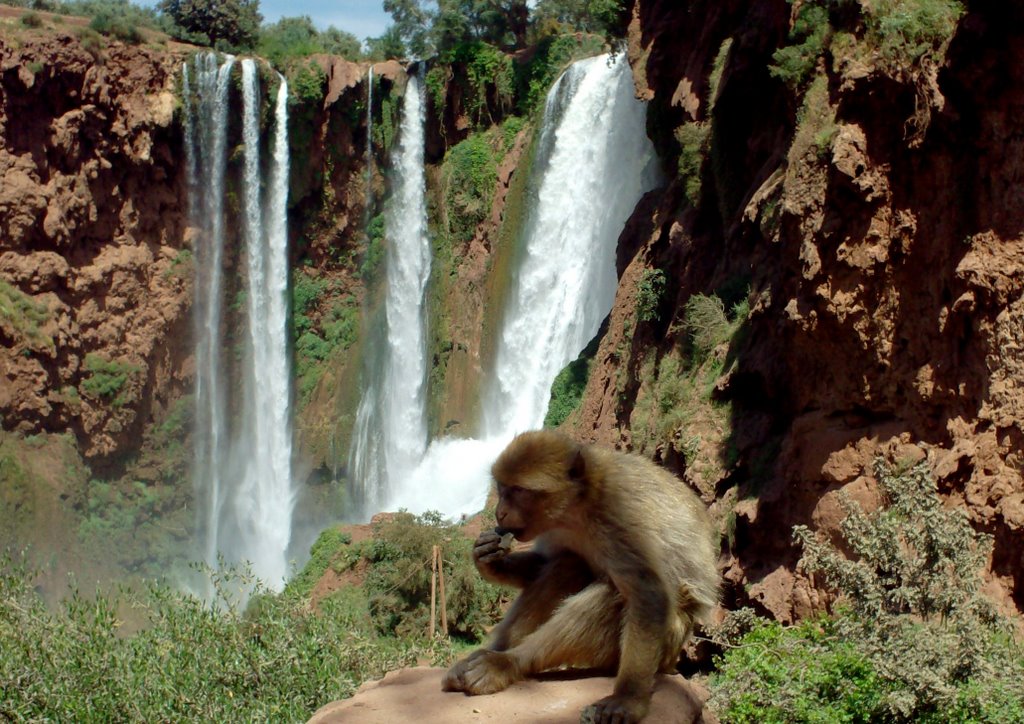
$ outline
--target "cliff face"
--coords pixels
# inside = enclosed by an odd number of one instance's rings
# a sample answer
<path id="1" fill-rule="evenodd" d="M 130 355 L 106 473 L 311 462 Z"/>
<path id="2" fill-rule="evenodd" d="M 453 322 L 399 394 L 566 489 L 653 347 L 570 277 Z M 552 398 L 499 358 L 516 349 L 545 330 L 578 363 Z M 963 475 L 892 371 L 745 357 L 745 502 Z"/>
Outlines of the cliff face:
<path id="1" fill-rule="evenodd" d="M 192 271 L 185 226 L 186 199 L 179 169 L 181 157 L 180 127 L 175 123 L 175 85 L 182 54 L 113 42 L 87 50 L 75 34 L 62 33 L 0 37 L 0 276 L 0 300 L 5 312 L 0 318 L 0 411 L 5 427 L 26 433 L 71 431 L 86 456 L 99 464 L 136 445 L 143 427 L 184 389 L 189 372 L 184 362 L 190 351 L 179 341 L 188 337 Z"/>
<path id="2" fill-rule="evenodd" d="M 636 398 L 653 384 L 641 361 L 652 353 L 660 359 L 687 344 L 685 305 L 694 293 L 711 294 L 738 279 L 749 285 L 750 312 L 712 395 L 732 407 L 728 428 L 720 437 L 718 473 L 708 477 L 662 443 L 655 452 L 699 486 L 729 532 L 725 569 L 732 599 L 756 601 L 785 621 L 821 605 L 818 595 L 795 569 L 798 554 L 789 538 L 790 526 L 803 522 L 833 533 L 841 516 L 840 492 L 870 505 L 878 501 L 871 463 L 879 455 L 903 462 L 928 456 L 949 505 L 964 505 L 975 527 L 995 536 L 988 587 L 1008 607 L 1024 608 L 1024 432 L 1019 382 L 1024 360 L 1024 201 L 1020 189 L 1024 87 L 1012 71 L 1023 61 L 1020 12 L 996 3 L 974 3 L 960 21 L 941 61 L 914 73 L 883 66 L 881 58 L 835 42 L 819 64 L 801 103 L 768 69 L 791 28 L 790 6 L 780 0 L 716 3 L 637 0 L 628 45 L 640 96 L 651 98 L 652 135 L 669 156 L 681 154 L 671 132 L 688 124 L 704 124 L 711 137 L 699 175 L 700 195 L 695 204 L 681 171 L 668 188 L 641 203 L 621 241 L 622 284 L 575 429 L 583 436 L 626 446 L 635 444 Z M 646 269 L 667 270 L 665 313 L 657 323 L 636 322 L 637 287 Z M 615 380 L 623 366 L 630 374 L 625 386 Z"/>

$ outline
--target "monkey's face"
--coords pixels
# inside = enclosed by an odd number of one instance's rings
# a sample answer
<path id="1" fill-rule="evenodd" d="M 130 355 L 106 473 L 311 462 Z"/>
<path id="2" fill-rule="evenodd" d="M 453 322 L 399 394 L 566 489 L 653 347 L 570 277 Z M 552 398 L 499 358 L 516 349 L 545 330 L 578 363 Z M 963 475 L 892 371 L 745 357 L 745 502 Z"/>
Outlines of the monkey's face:
<path id="1" fill-rule="evenodd" d="M 495 514 L 499 529 L 503 532 L 511 532 L 518 541 L 529 541 L 547 530 L 550 526 L 544 511 L 543 501 L 544 493 L 520 487 L 504 485 L 499 483 L 497 487 L 498 501 Z"/>

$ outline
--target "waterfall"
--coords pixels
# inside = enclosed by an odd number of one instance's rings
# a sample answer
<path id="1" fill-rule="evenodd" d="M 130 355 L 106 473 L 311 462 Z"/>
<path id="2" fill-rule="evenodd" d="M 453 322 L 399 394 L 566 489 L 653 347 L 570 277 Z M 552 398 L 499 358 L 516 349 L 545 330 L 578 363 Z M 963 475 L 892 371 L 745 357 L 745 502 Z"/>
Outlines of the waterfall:
<path id="1" fill-rule="evenodd" d="M 291 535 L 291 520 L 295 499 L 291 476 L 290 378 L 287 317 L 288 300 L 287 227 L 288 154 L 287 135 L 287 84 L 281 76 L 275 106 L 275 135 L 267 194 L 263 199 L 260 154 L 258 80 L 254 60 L 242 60 L 244 168 L 243 183 L 244 230 L 247 265 L 248 354 L 243 374 L 244 405 L 245 413 L 236 447 L 235 463 L 242 469 L 233 503 L 238 538 L 233 556 L 251 561 L 255 574 L 272 586 L 281 586 L 287 574 L 287 550 Z"/>
<path id="2" fill-rule="evenodd" d="M 528 184 L 529 195 L 520 244 L 521 252 L 502 324 L 494 369 L 483 397 L 483 440 L 436 440 L 408 481 L 387 500 L 387 510 L 403 507 L 418 513 L 432 508 L 448 515 L 470 514 L 484 507 L 489 483 L 489 465 L 515 433 L 542 426 L 555 376 L 591 341 L 612 305 L 617 284 L 615 253 L 618 237 L 635 204 L 657 181 L 654 150 L 645 133 L 646 106 L 635 99 L 630 67 L 621 55 L 614 60 L 605 55 L 581 61 L 568 68 L 548 94 L 535 159 Z"/>
<path id="3" fill-rule="evenodd" d="M 425 195 L 424 151 L 425 102 L 422 78 L 411 76 L 405 92 L 399 142 L 394 160 L 395 188 L 385 210 L 386 280 L 384 339 L 371 340 L 367 359 L 364 392 L 357 411 L 349 469 L 355 501 L 365 513 L 377 510 L 393 486 L 405 480 L 422 458 L 427 442 L 426 415 L 426 333 L 424 295 L 430 271 L 430 246 L 428 237 Z"/>
<path id="4" fill-rule="evenodd" d="M 222 467 L 226 437 L 226 402 L 220 353 L 222 320 L 225 176 L 229 78 L 234 61 L 230 56 L 221 64 L 216 53 L 198 54 L 193 60 L 194 80 L 187 63 L 182 66 L 185 99 L 185 124 L 190 225 L 198 232 L 193 242 L 196 275 L 193 308 L 195 343 L 195 450 L 193 473 L 196 496 L 198 532 L 202 553 L 208 564 L 214 564 L 220 547 L 218 522 L 223 504 Z"/>
<path id="5" fill-rule="evenodd" d="M 226 137 L 228 121 L 228 81 L 234 61 L 230 59 L 218 65 L 216 55 L 208 52 L 195 58 L 195 90 L 189 68 L 183 68 L 183 85 L 187 97 L 185 123 L 190 212 L 195 226 L 201 232 L 196 244 L 196 453 L 195 476 L 200 540 L 206 561 L 215 567 L 219 554 L 231 561 L 249 560 L 256 575 L 272 588 L 281 588 L 287 573 L 287 555 L 295 497 L 291 479 L 290 368 L 288 350 L 287 192 L 288 188 L 287 86 L 282 76 L 276 96 L 273 144 L 265 193 L 260 153 L 259 82 L 254 60 L 242 60 L 242 129 L 244 148 L 241 185 L 247 322 L 246 353 L 239 365 L 239 385 L 227 385 L 219 350 L 227 344 L 223 334 L 223 274 Z M 242 396 L 229 404 L 228 391 Z M 228 410 L 234 411 L 229 434 Z"/>
<path id="6" fill-rule="evenodd" d="M 366 223 L 368 223 L 372 213 L 373 190 L 372 192 L 373 170 L 372 135 L 373 131 L 372 113 L 373 107 L 373 84 L 374 76 L 372 64 L 368 70 L 367 85 L 366 136 L 365 162 L 367 179 L 366 184 L 366 196 L 365 209 Z"/>

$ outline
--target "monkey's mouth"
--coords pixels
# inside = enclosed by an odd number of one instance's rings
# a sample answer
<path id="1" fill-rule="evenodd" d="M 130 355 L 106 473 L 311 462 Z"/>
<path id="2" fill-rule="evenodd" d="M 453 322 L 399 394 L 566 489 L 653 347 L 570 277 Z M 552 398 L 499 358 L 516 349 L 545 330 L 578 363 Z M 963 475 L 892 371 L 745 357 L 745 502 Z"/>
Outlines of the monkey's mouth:
<path id="1" fill-rule="evenodd" d="M 521 535 L 525 532 L 525 528 L 518 528 L 496 527 L 495 531 L 499 536 L 503 536 L 507 534 L 512 534 L 514 538 L 521 540 Z"/>

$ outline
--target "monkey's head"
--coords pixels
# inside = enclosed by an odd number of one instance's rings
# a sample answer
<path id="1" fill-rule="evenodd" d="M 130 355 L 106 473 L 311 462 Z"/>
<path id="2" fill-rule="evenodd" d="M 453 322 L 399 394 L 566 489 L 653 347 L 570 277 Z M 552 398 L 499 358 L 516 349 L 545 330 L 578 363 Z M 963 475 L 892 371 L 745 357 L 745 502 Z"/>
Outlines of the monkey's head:
<path id="1" fill-rule="evenodd" d="M 498 499 L 496 517 L 499 528 L 513 533 L 519 541 L 528 541 L 553 528 L 568 527 L 572 523 L 565 517 L 568 510 L 579 508 L 575 504 L 584 492 L 587 466 L 583 447 L 563 434 L 548 430 L 521 433 L 504 450 L 490 469 L 497 486 Z"/>

